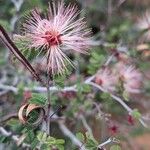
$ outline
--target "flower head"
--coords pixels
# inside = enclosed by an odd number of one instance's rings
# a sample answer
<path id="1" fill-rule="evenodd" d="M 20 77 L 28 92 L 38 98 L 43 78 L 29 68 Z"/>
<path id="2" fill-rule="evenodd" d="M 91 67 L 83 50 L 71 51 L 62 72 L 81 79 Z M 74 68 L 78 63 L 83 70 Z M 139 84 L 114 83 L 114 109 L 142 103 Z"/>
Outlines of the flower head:
<path id="1" fill-rule="evenodd" d="M 29 16 L 28 14 L 26 21 L 23 25 L 24 35 L 19 38 L 28 40 L 27 47 L 31 49 L 32 48 L 34 48 L 39 51 L 39 53 L 42 51 L 46 52 L 47 64 L 47 71 L 53 73 L 51 74 L 63 73 L 63 71 L 67 69 L 66 67 L 66 63 L 68 63 L 72 64 L 72 63 L 66 54 L 66 51 L 69 50 L 75 51 L 81 53 L 85 53 L 89 49 L 91 44 L 90 31 L 87 27 L 83 17 L 78 19 L 77 19 L 80 12 L 78 11 L 76 6 L 68 5 L 70 6 L 65 7 L 64 3 L 62 0 L 60 1 L 54 1 L 51 6 L 50 4 L 49 7 L 47 17 L 43 18 L 40 14 L 40 11 L 37 9 L 33 10 Z"/>
<path id="2" fill-rule="evenodd" d="M 139 93 L 140 91 L 140 89 L 142 85 L 142 75 L 140 71 L 133 66 L 126 66 L 125 68 L 120 71 L 120 75 L 122 82 L 123 80 L 123 85 L 126 91 L 130 93 Z"/>
<path id="3" fill-rule="evenodd" d="M 113 125 L 109 127 L 110 134 L 113 135 L 117 134 L 118 132 L 119 127 L 115 125 Z"/>
<path id="4" fill-rule="evenodd" d="M 150 39 L 150 12 L 148 11 L 142 16 L 144 17 L 139 18 L 138 23 L 137 21 L 137 25 L 136 25 L 139 30 L 144 31 L 144 34 L 142 38 L 143 38 L 143 40 L 149 41 Z"/>
<path id="5" fill-rule="evenodd" d="M 112 92 L 116 90 L 116 85 L 118 81 L 118 80 L 117 76 L 114 75 L 112 71 L 108 68 L 102 68 L 102 69 L 98 71 L 97 76 L 96 74 L 95 82 L 103 87 L 104 89 L 110 91 L 108 92 Z"/>

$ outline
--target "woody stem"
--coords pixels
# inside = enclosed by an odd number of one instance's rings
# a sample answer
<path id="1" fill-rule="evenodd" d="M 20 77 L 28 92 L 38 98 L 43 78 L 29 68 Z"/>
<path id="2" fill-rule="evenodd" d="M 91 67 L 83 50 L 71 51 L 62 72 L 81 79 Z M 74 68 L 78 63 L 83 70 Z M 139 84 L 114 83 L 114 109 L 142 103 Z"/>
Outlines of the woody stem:
<path id="1" fill-rule="evenodd" d="M 50 116 L 50 106 L 51 108 L 50 99 L 50 91 L 49 87 L 50 83 L 50 79 L 51 79 L 49 75 L 47 77 L 47 100 L 48 104 L 47 109 L 47 117 L 46 115 L 47 129 L 46 130 L 48 135 L 50 135 L 50 119 L 49 114 Z"/>

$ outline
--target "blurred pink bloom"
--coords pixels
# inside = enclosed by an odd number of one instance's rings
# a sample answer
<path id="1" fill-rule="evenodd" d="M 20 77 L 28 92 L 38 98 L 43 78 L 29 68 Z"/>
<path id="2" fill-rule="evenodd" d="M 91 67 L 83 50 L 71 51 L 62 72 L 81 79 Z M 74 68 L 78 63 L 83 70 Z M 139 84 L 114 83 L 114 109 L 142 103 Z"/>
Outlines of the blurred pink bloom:
<path id="1" fill-rule="evenodd" d="M 142 16 L 144 17 L 139 18 L 138 22 L 137 20 L 137 25 L 136 25 L 139 30 L 144 31 L 144 35 L 142 37 L 143 40 L 150 41 L 150 12 L 149 11 L 145 11 L 147 12 Z"/>
<path id="2" fill-rule="evenodd" d="M 128 115 L 127 118 L 127 120 L 130 125 L 134 125 L 135 121 L 133 117 L 130 115 Z"/>
<path id="3" fill-rule="evenodd" d="M 126 66 L 126 67 L 120 70 L 120 76 L 122 81 L 124 82 L 123 85 L 126 91 L 130 93 L 139 93 L 140 91 L 140 89 L 142 85 L 142 75 L 140 71 L 133 66 Z"/>
<path id="4" fill-rule="evenodd" d="M 46 52 L 47 64 L 47 71 L 52 73 L 53 74 L 58 73 L 62 74 L 64 70 L 67 70 L 66 65 L 66 63 L 72 64 L 71 60 L 69 59 L 65 53 L 69 50 L 72 50 L 81 53 L 86 53 L 92 43 L 92 41 L 90 37 L 90 30 L 87 28 L 86 23 L 83 18 L 76 19 L 79 16 L 80 12 L 78 11 L 76 6 L 70 5 L 66 7 L 65 6 L 63 1 L 54 1 L 49 7 L 47 17 L 43 18 L 40 14 L 39 10 L 35 9 L 31 13 L 27 18 L 26 22 L 23 26 L 24 32 L 25 32 L 23 36 L 20 38 L 23 38 L 28 39 L 29 43 L 28 44 L 28 48 L 35 48 L 41 52 Z"/>
<path id="5" fill-rule="evenodd" d="M 126 68 L 126 63 L 122 62 L 124 61 L 119 61 L 119 62 L 115 64 L 114 68 L 113 68 L 115 73 L 119 78 L 121 72 L 122 75 L 122 73 Z"/>
<path id="6" fill-rule="evenodd" d="M 109 127 L 110 134 L 113 135 L 117 134 L 119 130 L 119 127 L 115 125 L 113 125 Z"/>
<path id="7" fill-rule="evenodd" d="M 112 71 L 108 68 L 102 68 L 102 69 L 98 71 L 97 76 L 96 74 L 95 82 L 103 87 L 104 89 L 110 91 L 108 92 L 112 92 L 116 90 L 116 87 L 118 80 L 117 76 L 114 75 Z"/>

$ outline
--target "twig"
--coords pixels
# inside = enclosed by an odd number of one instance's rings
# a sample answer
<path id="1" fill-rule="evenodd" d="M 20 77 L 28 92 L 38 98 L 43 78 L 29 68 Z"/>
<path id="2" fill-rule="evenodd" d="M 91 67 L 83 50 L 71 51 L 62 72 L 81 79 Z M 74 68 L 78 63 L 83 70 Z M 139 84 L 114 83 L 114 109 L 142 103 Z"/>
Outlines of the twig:
<path id="1" fill-rule="evenodd" d="M 17 113 L 12 113 L 10 114 L 9 114 L 0 119 L 0 123 L 6 122 L 7 121 L 11 119 L 12 118 L 17 118 L 18 117 Z"/>
<path id="2" fill-rule="evenodd" d="M 0 91 L 0 96 L 4 95 L 9 91 Z"/>
<path id="3" fill-rule="evenodd" d="M 133 111 L 122 99 L 110 93 L 109 93 L 112 98 L 118 102 L 130 113 L 134 112 Z M 86 84 L 92 85 L 92 86 L 97 88 L 103 92 L 109 92 L 104 89 L 99 85 L 95 83 L 91 82 L 90 82 Z M 139 119 L 140 123 L 146 128 L 148 128 L 148 125 L 141 119 Z"/>
<path id="4" fill-rule="evenodd" d="M 111 142 L 115 143 L 119 143 L 119 140 L 115 138 L 109 138 L 109 139 L 99 145 L 98 144 L 98 148 L 101 148 L 108 144 L 113 143 Z"/>
<path id="5" fill-rule="evenodd" d="M 48 104 L 47 109 L 47 114 L 46 119 L 47 127 L 46 131 L 49 136 L 50 134 L 50 119 L 52 118 L 49 117 L 51 104 L 50 99 L 50 90 L 49 86 L 50 80 L 50 76 L 47 72 L 47 88 L 46 86 L 47 90 L 47 100 Z"/>
<path id="6" fill-rule="evenodd" d="M 63 88 L 59 88 L 56 86 L 52 86 L 54 87 L 49 87 L 49 90 L 52 91 L 59 91 L 63 92 L 72 91 L 77 92 L 76 86 L 71 86 L 65 87 L 62 89 Z M 43 93 L 47 91 L 47 88 L 45 87 L 38 86 L 36 87 L 31 88 L 29 87 L 24 87 L 24 91 L 31 91 Z M 2 90 L 6 90 L 14 92 L 16 95 L 18 93 L 19 89 L 16 87 L 8 85 L 0 84 L 0 89 Z"/>
<path id="7" fill-rule="evenodd" d="M 110 56 L 108 58 L 104 65 L 104 66 L 108 66 L 114 57 L 116 53 L 117 52 L 114 53 Z"/>
<path id="8" fill-rule="evenodd" d="M 116 7 L 117 8 L 118 8 L 127 0 L 120 0 Z"/>
<path id="9" fill-rule="evenodd" d="M 4 44 L 15 56 L 26 68 L 31 73 L 33 77 L 43 85 L 45 85 L 45 84 L 38 74 L 37 73 L 30 63 L 25 57 L 19 50 L 9 36 L 3 27 L 0 25 L 0 38 Z"/>
<path id="10" fill-rule="evenodd" d="M 86 149 L 83 144 L 84 143 L 81 143 L 71 131 L 61 122 L 59 121 L 58 123 L 60 128 L 64 135 L 65 135 L 70 138 L 73 143 L 81 149 L 79 150 L 86 150 Z"/>
<path id="11" fill-rule="evenodd" d="M 88 124 L 84 116 L 82 115 L 80 115 L 80 118 L 84 126 L 87 130 L 89 134 L 93 137 L 94 137 L 92 131 L 92 130 Z"/>
<path id="12" fill-rule="evenodd" d="M 75 85 L 71 86 L 65 87 L 62 89 L 55 86 L 51 87 L 50 88 L 51 91 L 62 91 L 66 92 L 69 91 L 73 91 L 77 92 L 77 86 Z M 130 113 L 132 113 L 133 110 L 120 98 L 115 95 L 114 95 L 110 93 L 111 97 L 118 102 Z M 95 75 L 92 76 L 86 79 L 83 83 L 87 84 L 92 85 L 92 86 L 97 88 L 103 92 L 109 92 L 105 90 L 100 86 L 93 82 L 91 82 L 95 77 Z M 16 93 L 18 92 L 18 89 L 17 88 L 13 86 L 9 86 L 1 84 L 0 87 L 0 89 L 8 90 L 12 91 Z M 25 87 L 25 90 L 29 90 L 39 92 L 45 92 L 48 90 L 44 87 L 37 87 L 31 88 Z M 145 127 L 147 128 L 148 127 L 146 123 L 141 119 L 139 119 L 140 123 Z"/>
<path id="13" fill-rule="evenodd" d="M 86 149 L 83 144 L 83 143 L 79 141 L 81 140 L 78 140 L 76 136 L 69 130 L 63 122 L 65 121 L 59 119 L 57 122 L 59 126 L 59 127 L 63 133 L 63 134 L 69 138 L 70 138 L 70 139 L 74 144 L 80 148 L 80 150 L 86 150 Z M 55 114 L 56 113 L 52 111 L 49 113 L 53 114 L 53 116 L 55 119 L 60 118 Z"/>
<path id="14" fill-rule="evenodd" d="M 17 143 L 19 140 L 19 139 L 18 135 L 13 135 L 12 132 L 7 131 L 6 129 L 0 126 L 0 132 L 3 136 L 7 137 L 11 137 L 11 139 Z M 26 143 L 22 143 L 21 147 L 22 146 L 24 148 L 30 148 L 31 146 L 30 145 Z"/>
<path id="15" fill-rule="evenodd" d="M 19 17 L 18 13 L 20 10 L 24 2 L 24 0 L 12 0 L 10 1 L 14 4 L 16 11 L 16 12 L 11 19 L 10 23 L 11 21 L 11 27 L 12 31 L 14 31 L 15 25 Z"/>
<path id="16" fill-rule="evenodd" d="M 24 1 L 25 0 L 11 0 L 11 1 L 14 5 L 17 11 L 19 11 Z"/>

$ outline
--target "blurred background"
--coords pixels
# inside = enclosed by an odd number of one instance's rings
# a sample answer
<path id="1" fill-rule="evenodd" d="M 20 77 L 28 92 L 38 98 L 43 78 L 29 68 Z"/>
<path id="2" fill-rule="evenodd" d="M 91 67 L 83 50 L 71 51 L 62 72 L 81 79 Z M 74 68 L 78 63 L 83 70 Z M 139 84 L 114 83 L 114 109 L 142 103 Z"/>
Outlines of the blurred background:
<path id="1" fill-rule="evenodd" d="M 138 115 L 142 115 L 146 123 L 150 126 L 150 54 L 150 0 L 70 0 L 64 0 L 68 3 L 75 3 L 81 11 L 81 16 L 85 16 L 88 26 L 92 29 L 93 37 L 95 41 L 95 45 L 91 50 L 89 56 L 70 55 L 77 67 L 70 75 L 67 79 L 63 78 L 56 79 L 56 85 L 63 87 L 77 83 L 81 89 L 79 93 L 71 92 L 63 92 L 53 93 L 52 100 L 52 106 L 54 110 L 60 105 L 66 106 L 64 110 L 58 113 L 58 116 L 66 118 L 66 123 L 69 129 L 74 133 L 80 132 L 84 133 L 87 129 L 82 124 L 86 120 L 92 131 L 94 136 L 98 143 L 101 143 L 109 137 L 115 137 L 121 141 L 119 144 L 123 150 L 150 150 L 150 132 L 149 128 L 145 128 L 137 121 Z M 117 50 L 117 54 L 131 62 L 139 68 L 143 75 L 143 83 L 142 92 L 137 94 L 131 94 L 127 95 L 119 94 L 130 107 L 137 110 L 131 117 L 121 106 L 108 95 L 98 91 L 94 91 L 87 86 L 83 87 L 79 83 L 87 77 L 93 75 L 99 70 L 113 52 Z M 25 93 L 25 87 L 30 87 L 30 89 L 40 86 L 31 76 L 19 62 L 17 62 L 8 49 L 0 42 L 0 125 L 16 134 L 24 133 L 24 128 L 15 117 L 12 119 L 5 120 L 10 114 L 16 116 L 16 113 L 23 102 Z M 24 15 L 37 6 L 46 12 L 49 0 L 0 0 L 0 23 L 8 32 L 13 41 L 13 34 L 19 34 Z M 52 125 L 52 135 L 61 138 L 66 138 L 65 149 L 68 150 L 75 149 L 69 138 L 64 137 L 55 121 Z M 0 142 L 5 143 L 0 145 L 0 150 L 19 149 L 10 139 L 6 139 L 0 134 Z M 44 75 L 44 67 L 36 60 L 32 63 L 37 70 L 40 74 Z M 95 102 L 102 111 L 105 119 L 98 119 L 99 117 L 93 102 Z M 32 58 L 31 54 L 25 53 L 28 58 L 32 62 Z M 114 65 L 118 60 L 114 59 L 111 65 Z M 105 149 L 109 149 L 109 144 Z"/>

